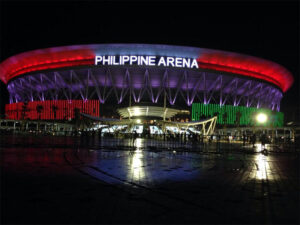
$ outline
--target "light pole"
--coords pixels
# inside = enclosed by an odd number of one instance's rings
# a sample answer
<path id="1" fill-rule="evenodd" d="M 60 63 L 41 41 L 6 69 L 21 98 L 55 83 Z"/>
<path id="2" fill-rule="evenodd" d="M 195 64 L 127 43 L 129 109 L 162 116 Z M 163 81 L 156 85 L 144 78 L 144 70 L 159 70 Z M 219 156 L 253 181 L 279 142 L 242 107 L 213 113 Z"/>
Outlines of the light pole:
<path id="1" fill-rule="evenodd" d="M 268 119 L 268 115 L 266 113 L 260 112 L 256 114 L 255 118 L 258 125 L 263 125 L 267 123 Z M 265 133 L 263 130 L 263 134 Z"/>
<path id="2" fill-rule="evenodd" d="M 267 114 L 263 113 L 258 113 L 256 116 L 256 121 L 259 122 L 257 123 L 262 125 L 264 124 L 268 121 L 268 117 Z M 265 132 L 263 132 L 263 133 L 260 139 L 261 139 L 261 143 L 262 145 L 263 151 L 266 151 L 265 147 L 266 141 L 267 143 L 267 138 Z"/>
<path id="3" fill-rule="evenodd" d="M 267 122 L 268 118 L 268 116 L 264 113 L 258 113 L 256 116 L 256 120 L 259 124 L 263 124 Z"/>

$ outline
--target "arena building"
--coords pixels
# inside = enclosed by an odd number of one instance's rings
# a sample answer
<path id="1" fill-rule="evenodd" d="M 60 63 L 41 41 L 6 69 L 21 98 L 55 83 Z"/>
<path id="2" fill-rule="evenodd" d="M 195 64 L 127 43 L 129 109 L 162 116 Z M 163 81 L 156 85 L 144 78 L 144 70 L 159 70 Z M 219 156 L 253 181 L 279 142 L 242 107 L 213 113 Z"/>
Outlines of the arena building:
<path id="1" fill-rule="evenodd" d="M 164 45 L 140 44 L 94 44 L 92 45 L 83 45 L 56 47 L 25 52 L 8 58 L 0 64 L 0 78 L 7 86 L 9 93 L 9 103 L 6 107 L 6 114 L 8 119 L 16 119 L 69 120 L 75 117 L 76 109 L 80 112 L 95 117 L 109 118 L 117 116 L 131 118 L 135 117 L 172 119 L 174 112 L 190 110 L 190 120 L 197 121 L 205 117 L 211 117 L 218 115 L 217 124 L 232 124 L 249 125 L 251 121 L 251 115 L 255 112 L 263 110 L 273 116 L 271 123 L 276 126 L 282 126 L 283 120 L 283 115 L 280 111 L 280 102 L 284 94 L 291 86 L 293 82 L 293 77 L 289 71 L 276 63 L 263 59 L 242 54 L 202 48 Z M 167 114 L 167 107 L 173 114 Z"/>

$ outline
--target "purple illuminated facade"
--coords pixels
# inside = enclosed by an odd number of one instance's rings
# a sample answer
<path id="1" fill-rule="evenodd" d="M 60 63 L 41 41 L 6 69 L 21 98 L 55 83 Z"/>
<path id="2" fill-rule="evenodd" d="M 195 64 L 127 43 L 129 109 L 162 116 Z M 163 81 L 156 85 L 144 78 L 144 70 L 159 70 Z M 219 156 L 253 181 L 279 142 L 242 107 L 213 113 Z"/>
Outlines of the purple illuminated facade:
<path id="1" fill-rule="evenodd" d="M 279 111 L 280 107 L 280 101 L 283 95 L 281 91 L 273 85 L 261 81 L 223 74 L 216 72 L 198 71 L 186 69 L 156 68 L 142 68 L 100 67 L 86 68 L 64 70 L 60 70 L 31 74 L 13 80 L 8 84 L 8 88 L 10 95 L 10 103 L 30 101 L 59 100 L 63 99 L 67 100 L 80 99 L 84 100 L 91 99 L 97 99 L 102 103 L 107 103 L 108 97 L 114 97 L 118 103 L 122 103 L 123 99 L 128 99 L 130 94 L 133 102 L 150 101 L 156 104 L 165 91 L 168 102 L 172 105 L 176 104 L 176 99 L 181 98 L 189 106 L 194 102 L 202 102 L 206 104 L 213 103 L 222 105 L 227 104 L 238 106 L 241 105 L 249 107 L 268 108 Z"/>

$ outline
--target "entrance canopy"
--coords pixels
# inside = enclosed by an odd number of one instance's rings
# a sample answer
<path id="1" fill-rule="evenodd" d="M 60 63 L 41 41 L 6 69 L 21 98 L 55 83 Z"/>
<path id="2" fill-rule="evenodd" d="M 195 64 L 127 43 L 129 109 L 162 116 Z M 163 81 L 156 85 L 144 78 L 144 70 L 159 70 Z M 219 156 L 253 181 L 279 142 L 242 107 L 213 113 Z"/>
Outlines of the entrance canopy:
<path id="1" fill-rule="evenodd" d="M 180 110 L 176 109 L 168 108 L 153 106 L 131 106 L 133 107 L 129 107 L 118 109 L 118 113 L 124 118 L 139 117 L 158 117 L 168 119 L 176 115 L 177 114 L 189 114 L 189 111 L 187 110 Z"/>
<path id="2" fill-rule="evenodd" d="M 215 127 L 217 119 L 217 116 L 214 116 L 214 117 L 198 121 L 184 122 L 179 122 L 160 120 L 156 120 L 156 124 L 162 127 L 163 132 L 166 132 L 166 127 L 175 127 L 179 129 L 183 129 L 186 130 L 193 127 L 193 128 L 201 126 L 201 133 L 204 135 L 209 135 L 213 134 Z M 120 125 L 127 125 L 129 130 L 132 126 L 136 125 L 140 125 L 143 126 L 142 120 L 138 123 L 136 119 L 123 119 L 121 120 L 117 119 L 105 118 L 95 117 L 87 114 L 81 113 L 81 115 L 91 120 L 100 122 L 102 124 L 109 125 L 107 126 Z"/>

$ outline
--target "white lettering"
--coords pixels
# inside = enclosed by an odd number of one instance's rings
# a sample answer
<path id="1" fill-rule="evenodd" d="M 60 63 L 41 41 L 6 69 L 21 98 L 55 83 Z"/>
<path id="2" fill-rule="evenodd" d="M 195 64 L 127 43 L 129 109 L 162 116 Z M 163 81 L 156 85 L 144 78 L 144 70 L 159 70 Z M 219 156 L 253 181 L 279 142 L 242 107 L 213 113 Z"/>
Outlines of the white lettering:
<path id="1" fill-rule="evenodd" d="M 190 67 L 190 59 L 183 58 L 183 67 L 191 68 Z"/>
<path id="2" fill-rule="evenodd" d="M 137 61 L 137 56 L 130 56 L 130 65 L 132 65 L 132 63 Z"/>
<path id="3" fill-rule="evenodd" d="M 176 58 L 175 61 L 175 66 L 178 67 L 182 67 L 182 58 Z"/>
<path id="4" fill-rule="evenodd" d="M 198 64 L 196 60 L 197 59 L 193 59 L 193 61 L 191 67 L 191 68 L 195 68 L 193 67 L 198 68 Z"/>
<path id="5" fill-rule="evenodd" d="M 116 62 L 116 58 L 117 57 L 113 56 L 113 65 L 119 65 L 119 62 Z"/>
<path id="6" fill-rule="evenodd" d="M 199 68 L 198 64 L 196 59 L 190 58 L 174 57 L 152 56 L 138 56 L 134 55 L 128 56 L 130 55 L 112 56 L 101 56 L 97 55 L 96 57 L 95 55 L 95 65 L 131 65 L 136 64 L 140 66 L 162 66 L 166 67 L 193 68 Z"/>
<path id="7" fill-rule="evenodd" d="M 149 61 L 148 65 L 151 66 L 155 66 L 155 61 L 156 57 L 154 56 L 149 56 Z"/>
<path id="8" fill-rule="evenodd" d="M 130 61 L 129 60 L 129 56 L 123 56 L 123 65 L 127 63 L 126 62 Z"/>
<path id="9" fill-rule="evenodd" d="M 158 66 L 162 66 L 160 65 L 166 66 L 166 63 L 164 57 L 161 57 L 158 63 Z"/>
<path id="10" fill-rule="evenodd" d="M 99 64 L 97 63 L 102 61 L 102 56 L 96 56 L 95 59 L 95 65 L 97 65 Z"/>
<path id="11" fill-rule="evenodd" d="M 139 65 L 148 65 L 148 57 L 146 56 L 147 57 L 141 56 L 141 64 Z"/>
<path id="12" fill-rule="evenodd" d="M 108 56 L 107 55 L 107 59 L 104 55 L 103 57 L 103 61 L 102 59 L 103 63 L 101 64 L 105 65 L 106 62 L 109 66 L 110 64 L 109 65 L 110 62 L 110 58 L 112 57 Z"/>
<path id="13" fill-rule="evenodd" d="M 172 57 L 167 57 L 167 66 L 173 65 L 171 66 L 174 67 L 174 58 Z"/>

